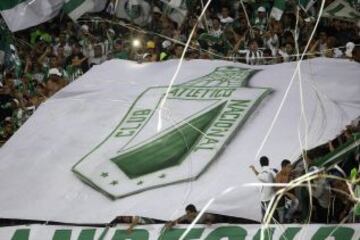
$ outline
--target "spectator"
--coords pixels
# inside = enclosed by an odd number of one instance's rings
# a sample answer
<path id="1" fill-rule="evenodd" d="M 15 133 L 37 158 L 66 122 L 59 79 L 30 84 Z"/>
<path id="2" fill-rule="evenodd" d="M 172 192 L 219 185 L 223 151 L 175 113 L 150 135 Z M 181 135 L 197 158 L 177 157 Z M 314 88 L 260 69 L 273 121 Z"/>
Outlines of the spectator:
<path id="1" fill-rule="evenodd" d="M 324 57 L 327 49 L 328 49 L 327 42 L 327 33 L 323 31 L 319 33 L 319 37 L 317 41 L 315 42 L 310 51 L 310 52 L 315 53 L 319 52 L 320 54 L 320 56 Z"/>
<path id="2" fill-rule="evenodd" d="M 198 217 L 199 213 L 196 208 L 193 204 L 190 204 L 185 208 L 186 214 L 177 219 L 178 220 L 168 222 L 165 226 L 166 229 L 170 229 L 171 228 L 177 224 L 190 224 Z M 208 213 L 203 213 L 199 218 L 196 223 L 199 224 L 212 224 L 214 221 L 214 217 L 213 215 Z"/>
<path id="3" fill-rule="evenodd" d="M 220 19 L 221 24 L 226 25 L 233 22 L 234 20 L 230 15 L 230 11 L 228 7 L 224 7 L 221 9 L 221 13 L 219 14 L 218 15 L 219 21 Z"/>
<path id="4" fill-rule="evenodd" d="M 153 41 L 148 41 L 146 44 L 146 53 L 144 53 L 143 58 L 145 62 L 153 62 L 157 61 L 158 57 L 156 50 L 155 42 Z"/>
<path id="5" fill-rule="evenodd" d="M 343 181 L 335 179 L 330 179 L 331 189 L 333 197 L 332 210 L 332 222 L 336 223 L 341 221 L 347 217 L 353 207 L 355 202 L 352 198 L 347 184 Z"/>
<path id="6" fill-rule="evenodd" d="M 132 233 L 134 227 L 138 225 L 153 224 L 156 222 L 151 219 L 138 216 L 119 216 L 117 217 L 109 224 L 113 226 L 119 223 L 120 224 L 129 224 L 127 231 L 129 234 Z"/>
<path id="7" fill-rule="evenodd" d="M 293 191 L 286 191 L 282 197 L 281 197 L 279 202 L 277 206 L 278 219 L 279 223 L 289 223 L 293 222 L 293 217 L 294 213 L 297 209 L 299 204 L 299 200 L 297 198 L 292 192 Z M 285 184 L 289 183 L 292 179 L 293 178 L 291 161 L 286 159 L 281 162 L 281 168 L 280 172 L 276 175 L 275 180 L 276 183 L 281 184 Z M 277 187 L 277 190 L 282 190 L 285 186 L 283 187 Z"/>
<path id="8" fill-rule="evenodd" d="M 170 54 L 171 42 L 168 40 L 166 40 L 162 42 L 161 45 L 160 61 L 163 61 L 168 59 Z"/>
<path id="9" fill-rule="evenodd" d="M 212 21 L 212 27 L 210 28 L 209 35 L 213 36 L 214 37 L 218 38 L 222 35 L 223 31 L 222 31 L 220 22 L 218 18 L 213 18 Z"/>
<path id="10" fill-rule="evenodd" d="M 253 39 L 249 41 L 249 48 L 244 50 L 239 50 L 239 53 L 243 55 L 245 55 L 245 62 L 250 65 L 259 65 L 263 63 L 263 52 L 259 49 L 257 40 L 255 39 Z"/>
<path id="11" fill-rule="evenodd" d="M 257 27 L 262 31 L 265 31 L 268 23 L 267 15 L 265 7 L 261 6 L 257 9 L 257 12 L 254 20 L 253 21 L 253 25 Z"/>
<path id="12" fill-rule="evenodd" d="M 274 31 L 272 28 L 268 32 L 264 33 L 263 42 L 264 40 L 264 46 L 270 49 L 271 51 L 271 56 L 275 56 L 277 55 L 277 51 L 279 47 L 279 40 L 278 36 Z"/>
<path id="13" fill-rule="evenodd" d="M 329 223 L 330 210 L 330 186 L 327 180 L 320 175 L 322 171 L 321 171 L 316 167 L 311 167 L 308 171 L 314 173 L 319 174 L 319 178 L 312 181 L 312 194 L 314 205 L 315 212 L 313 221 L 317 223 Z"/>
<path id="14" fill-rule="evenodd" d="M 256 169 L 252 164 L 250 167 L 261 183 L 270 184 L 275 182 L 275 177 L 276 173 L 269 166 L 269 159 L 265 156 L 261 156 L 260 161 L 261 170 L 260 172 L 256 170 Z M 275 193 L 274 188 L 270 186 L 262 186 L 260 192 L 261 207 L 262 219 L 264 218 L 266 212 L 269 205 L 270 201 L 273 197 Z"/>
<path id="15" fill-rule="evenodd" d="M 184 48 L 182 45 L 178 44 L 177 44 L 174 49 L 174 51 L 172 57 L 169 58 L 172 58 L 177 59 L 181 58 Z"/>

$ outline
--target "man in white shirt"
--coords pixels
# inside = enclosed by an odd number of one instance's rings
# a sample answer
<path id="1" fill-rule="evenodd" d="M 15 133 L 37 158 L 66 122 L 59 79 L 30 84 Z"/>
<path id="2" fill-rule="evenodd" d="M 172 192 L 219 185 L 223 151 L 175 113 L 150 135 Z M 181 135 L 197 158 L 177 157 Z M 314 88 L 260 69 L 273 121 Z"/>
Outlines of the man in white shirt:
<path id="1" fill-rule="evenodd" d="M 257 9 L 257 11 L 256 16 L 254 20 L 253 25 L 258 27 L 261 31 L 265 31 L 265 30 L 267 26 L 268 21 L 267 19 L 267 15 L 265 7 L 261 6 Z"/>
<path id="2" fill-rule="evenodd" d="M 274 170 L 269 167 L 269 159 L 265 156 L 260 157 L 260 162 L 261 168 L 260 172 L 256 170 L 256 169 L 252 164 L 250 167 L 257 177 L 259 181 L 263 183 L 268 184 L 274 183 L 276 174 Z M 266 211 L 270 202 L 270 201 L 275 194 L 274 188 L 271 186 L 262 186 L 260 190 L 261 210 L 262 214 L 262 218 L 263 220 Z"/>
<path id="3" fill-rule="evenodd" d="M 219 18 L 221 23 L 224 25 L 228 24 L 233 22 L 234 20 L 230 15 L 230 11 L 228 7 L 223 7 L 220 14 L 218 15 L 218 19 Z"/>

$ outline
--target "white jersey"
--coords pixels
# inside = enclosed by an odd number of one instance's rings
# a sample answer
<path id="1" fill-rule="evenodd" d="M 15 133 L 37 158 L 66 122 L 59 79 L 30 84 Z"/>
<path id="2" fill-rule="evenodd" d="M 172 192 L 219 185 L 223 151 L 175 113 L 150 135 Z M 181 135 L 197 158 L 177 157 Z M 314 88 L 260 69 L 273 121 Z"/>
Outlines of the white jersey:
<path id="1" fill-rule="evenodd" d="M 266 167 L 262 167 L 261 171 L 257 176 L 258 180 L 263 183 L 274 183 L 275 175 L 276 175 L 274 171 L 267 166 Z M 262 202 L 270 201 L 273 196 L 275 193 L 274 188 L 270 186 L 262 186 L 260 190 L 260 198 Z"/>
<path id="2" fill-rule="evenodd" d="M 259 65 L 263 64 L 263 52 L 260 50 L 252 51 L 248 49 L 244 50 L 240 50 L 239 53 L 241 54 L 245 54 L 245 59 L 247 64 L 252 65 Z"/>

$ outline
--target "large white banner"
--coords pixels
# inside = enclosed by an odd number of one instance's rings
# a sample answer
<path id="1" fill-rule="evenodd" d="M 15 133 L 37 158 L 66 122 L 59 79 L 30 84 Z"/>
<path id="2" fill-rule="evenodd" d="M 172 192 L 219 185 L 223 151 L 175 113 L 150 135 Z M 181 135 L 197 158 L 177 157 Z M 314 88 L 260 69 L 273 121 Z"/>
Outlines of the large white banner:
<path id="1" fill-rule="evenodd" d="M 196 225 L 191 228 L 187 225 L 181 225 L 169 230 L 165 230 L 162 225 L 149 225 L 139 226 L 132 230 L 131 232 L 127 231 L 127 226 L 121 225 L 109 228 L 74 227 L 68 226 L 45 226 L 37 225 L 8 227 L 0 228 L 0 239 L 5 240 L 47 240 L 51 239 L 56 240 L 150 240 L 180 240 L 184 239 L 203 240 L 259 240 L 263 239 L 282 240 L 326 240 L 330 239 L 335 240 L 358 240 L 360 236 L 360 230 L 359 225 L 354 224 L 332 225 L 270 225 L 266 227 L 257 224 L 251 225 L 241 225 L 217 224 L 212 226 Z"/>
<path id="2" fill-rule="evenodd" d="M 138 64 L 134 62 L 113 60 L 95 67 L 41 105 L 33 115 L 0 150 L 0 213 L 3 218 L 35 219 L 79 223 L 94 223 L 109 222 L 117 215 L 134 215 L 166 220 L 183 215 L 185 206 L 191 202 L 200 209 L 207 205 L 210 212 L 256 220 L 260 220 L 259 188 L 251 184 L 259 181 L 248 166 L 253 164 L 258 167 L 258 156 L 265 155 L 270 158 L 270 166 L 279 169 L 281 161 L 286 158 L 294 161 L 300 155 L 302 148 L 308 149 L 328 141 L 339 134 L 344 127 L 360 115 L 360 71 L 359 64 L 348 60 L 323 59 L 304 60 L 301 69 L 301 78 L 296 77 L 288 92 L 287 96 L 269 137 L 260 148 L 292 78 L 297 63 L 288 63 L 271 66 L 253 67 L 232 62 L 197 60 L 185 61 L 179 75 L 170 90 L 168 86 L 178 64 L 177 59 L 161 63 Z M 304 116 L 308 122 L 304 126 Z"/>

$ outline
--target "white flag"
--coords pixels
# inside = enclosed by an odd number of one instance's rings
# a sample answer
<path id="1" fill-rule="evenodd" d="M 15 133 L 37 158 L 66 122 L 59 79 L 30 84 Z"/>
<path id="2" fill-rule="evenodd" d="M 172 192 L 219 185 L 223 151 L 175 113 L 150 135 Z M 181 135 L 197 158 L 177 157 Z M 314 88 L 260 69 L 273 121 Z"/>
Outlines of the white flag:
<path id="1" fill-rule="evenodd" d="M 0 6 L 1 14 L 9 28 L 13 32 L 21 30 L 40 24 L 49 20 L 54 17 L 59 13 L 62 8 L 64 0 L 29 0 L 19 1 L 5 0 L 1 0 Z"/>
<path id="2" fill-rule="evenodd" d="M 187 13 L 187 9 L 186 4 L 184 0 L 159 0 L 165 4 L 165 6 L 163 9 L 164 12 L 168 17 L 179 25 L 181 25 L 184 21 L 186 17 Z"/>
<path id="3" fill-rule="evenodd" d="M 143 26 L 150 22 L 151 20 L 151 8 L 149 3 L 143 0 L 122 0 L 124 1 L 119 1 L 117 7 L 116 12 L 116 16 L 120 18 L 128 20 L 135 24 L 142 26 Z"/>
<path id="4" fill-rule="evenodd" d="M 87 12 L 96 12 L 101 11 L 105 8 L 106 2 L 106 0 L 66 0 L 64 7 L 64 12 L 67 13 L 70 18 L 75 21 L 80 17 Z"/>

